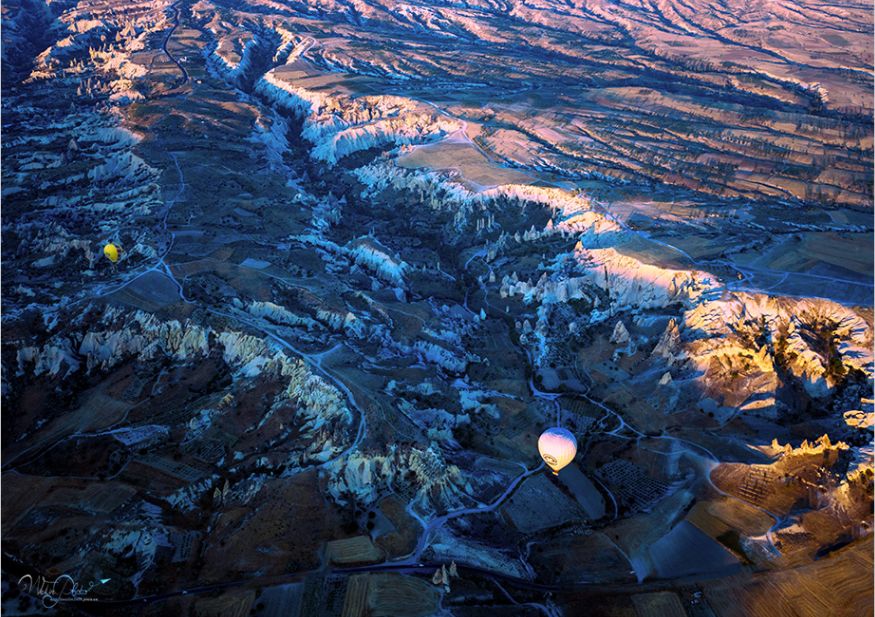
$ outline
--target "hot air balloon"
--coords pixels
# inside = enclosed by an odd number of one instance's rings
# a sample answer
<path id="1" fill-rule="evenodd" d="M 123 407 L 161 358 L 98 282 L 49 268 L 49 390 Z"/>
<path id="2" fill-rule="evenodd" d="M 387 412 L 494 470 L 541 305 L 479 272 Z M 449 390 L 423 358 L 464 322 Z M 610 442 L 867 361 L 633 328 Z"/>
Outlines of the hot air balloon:
<path id="1" fill-rule="evenodd" d="M 116 263 L 119 258 L 119 249 L 111 242 L 106 244 L 103 250 L 104 254 L 112 263 Z"/>
<path id="2" fill-rule="evenodd" d="M 551 427 L 543 432 L 539 438 L 538 443 L 539 452 L 546 463 L 552 470 L 554 475 L 558 475 L 559 471 L 566 466 L 574 459 L 577 449 L 577 441 L 573 434 L 568 430 L 558 427 Z"/>

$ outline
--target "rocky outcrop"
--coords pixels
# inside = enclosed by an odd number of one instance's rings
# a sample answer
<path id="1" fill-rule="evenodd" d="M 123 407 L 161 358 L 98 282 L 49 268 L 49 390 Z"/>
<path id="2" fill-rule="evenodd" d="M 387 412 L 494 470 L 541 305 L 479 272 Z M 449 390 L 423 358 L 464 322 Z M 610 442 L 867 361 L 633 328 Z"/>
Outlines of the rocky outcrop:
<path id="1" fill-rule="evenodd" d="M 187 322 L 172 321 L 164 322 L 154 315 L 138 311 L 128 315 L 122 309 L 108 308 L 101 317 L 101 323 L 96 327 L 92 327 L 83 335 L 78 348 L 78 355 L 84 358 L 88 373 L 106 370 L 133 356 L 146 359 L 161 355 L 183 360 L 206 354 L 209 349 L 207 329 Z"/>
<path id="2" fill-rule="evenodd" d="M 532 229 L 507 235 L 493 245 L 499 250 L 509 241 L 530 242 L 558 233 L 577 238 L 577 243 L 567 259 L 562 255 L 555 257 L 553 265 L 545 269 L 536 283 L 505 275 L 500 290 L 503 297 L 521 295 L 527 303 L 563 302 L 573 299 L 592 299 L 594 289 L 603 290 L 616 308 L 653 308 L 678 304 L 693 306 L 718 289 L 718 282 L 712 274 L 691 270 L 676 270 L 645 263 L 621 252 L 621 247 L 636 236 L 597 210 L 587 196 L 560 189 L 509 184 L 478 192 L 471 191 L 448 175 L 424 170 L 411 171 L 383 162 L 376 162 L 355 171 L 370 192 L 379 192 L 387 187 L 419 193 L 433 209 L 453 212 L 455 225 L 460 230 L 482 212 L 524 204 L 533 205 L 549 210 L 553 215 L 543 230 Z M 568 261 L 574 262 L 574 272 L 568 272 Z"/>
<path id="3" fill-rule="evenodd" d="M 520 280 L 515 272 L 510 275 L 504 275 L 499 290 L 500 297 L 506 297 L 521 296 L 526 303 L 555 303 L 578 299 L 592 302 L 594 297 L 589 278 L 583 276 L 563 278 L 563 277 L 549 278 L 545 272 L 536 283 Z"/>
<path id="4" fill-rule="evenodd" d="M 4 265 L 29 275 L 31 296 L 26 302 L 46 306 L 62 305 L 66 297 L 80 290 L 84 281 L 97 283 L 114 275 L 102 253 L 103 244 L 111 241 L 121 248 L 120 261 L 132 268 L 156 256 L 155 227 L 141 221 L 164 205 L 158 182 L 159 173 L 133 152 L 139 137 L 121 127 L 115 114 L 102 112 L 74 112 L 58 117 L 40 113 L 24 114 L 17 120 L 16 129 L 4 143 L 4 201 L 10 213 L 4 220 L 5 229 L 15 241 L 13 249 L 4 252 Z M 24 308 L 25 299 L 5 288 L 6 318 Z"/>
<path id="5" fill-rule="evenodd" d="M 575 256 L 591 282 L 607 293 L 613 304 L 622 307 L 649 308 L 665 307 L 674 304 L 681 304 L 691 306 L 698 302 L 706 292 L 713 290 L 716 286 L 716 282 L 712 276 L 706 273 L 692 270 L 676 270 L 645 263 L 620 252 L 615 248 L 587 249 L 580 242 L 575 249 Z"/>
<path id="6" fill-rule="evenodd" d="M 630 342 L 630 334 L 621 319 L 616 324 L 610 339 L 610 343 L 617 345 L 624 345 Z"/>
<path id="7" fill-rule="evenodd" d="M 247 311 L 254 316 L 265 319 L 274 324 L 296 327 L 302 327 L 308 330 L 313 330 L 319 328 L 320 324 L 311 318 L 306 316 L 301 316 L 291 312 L 284 307 L 271 302 L 252 301 L 247 307 Z"/>
<path id="8" fill-rule="evenodd" d="M 863 398 L 861 401 L 860 409 L 852 409 L 844 412 L 843 416 L 846 424 L 851 427 L 861 430 L 872 432 L 875 430 L 875 401 L 870 398 Z"/>
<path id="9" fill-rule="evenodd" d="M 350 500 L 367 505 L 374 503 L 387 489 L 411 491 L 414 495 L 410 503 L 418 503 L 424 511 L 444 510 L 458 506 L 462 494 L 468 492 L 469 488 L 458 467 L 447 463 L 440 448 L 434 445 L 422 449 L 414 447 L 406 448 L 391 444 L 385 452 L 377 453 L 353 452 L 344 460 L 332 464 L 332 476 L 329 481 L 328 491 L 339 502 L 346 503 Z"/>
<path id="10" fill-rule="evenodd" d="M 771 545 L 772 555 L 785 553 L 788 559 L 803 552 L 809 558 L 843 538 L 858 537 L 871 533 L 873 496 L 872 489 L 873 467 L 871 449 L 854 451 L 847 443 L 832 441 L 826 434 L 811 442 L 804 440 L 797 448 L 774 439 L 769 446 L 758 448 L 775 459 L 769 465 L 746 465 L 738 463 L 722 463 L 713 469 L 712 478 L 716 486 L 752 503 L 776 516 L 776 524 L 763 537 L 744 540 L 742 547 L 754 547 L 763 539 Z"/>
<path id="11" fill-rule="evenodd" d="M 423 169 L 409 170 L 390 162 L 378 161 L 356 169 L 354 173 L 370 193 L 377 193 L 390 187 L 399 191 L 409 191 L 422 197 L 428 207 L 434 210 L 453 213 L 456 228 L 460 230 L 494 209 L 520 207 L 527 204 L 550 210 L 552 217 L 544 228 L 519 231 L 505 230 L 508 236 L 518 242 L 529 242 L 555 234 L 565 234 L 578 237 L 590 246 L 600 246 L 603 242 L 612 243 L 615 235 L 624 233 L 618 225 L 593 209 L 593 204 L 585 194 L 554 188 L 517 184 L 505 184 L 480 191 L 473 191 L 447 173 Z M 478 230 L 491 228 L 491 225 L 481 225 Z"/>
<path id="12" fill-rule="evenodd" d="M 22 347 L 17 351 L 18 372 L 50 377 L 65 377 L 79 369 L 90 375 L 108 370 L 132 358 L 142 362 L 158 358 L 169 358 L 177 362 L 193 363 L 203 359 L 215 349 L 221 350 L 223 360 L 230 367 L 237 382 L 245 382 L 257 378 L 282 380 L 284 387 L 266 408 L 259 422 L 263 424 L 273 415 L 289 408 L 295 409 L 294 422 L 286 420 L 287 430 L 310 436 L 310 441 L 304 450 L 312 459 L 324 461 L 341 449 L 337 433 L 350 430 L 353 418 L 343 394 L 321 376 L 314 374 L 303 360 L 292 356 L 261 338 L 230 329 L 218 330 L 187 321 L 163 320 L 152 314 L 107 307 L 100 313 L 85 312 L 64 332 L 56 334 L 40 347 Z"/>
<path id="13" fill-rule="evenodd" d="M 135 89 L 134 82 L 148 73 L 147 69 L 133 61 L 132 54 L 146 48 L 149 38 L 165 28 L 168 2 L 131 2 L 118 11 L 105 11 L 88 3 L 78 3 L 63 9 L 54 21 L 54 35 L 56 39 L 37 56 L 30 78 L 36 80 L 49 79 L 85 73 L 82 61 L 88 61 L 93 69 L 102 75 L 104 79 L 99 85 L 92 82 L 91 87 L 99 87 L 114 103 L 123 103 L 142 98 L 142 94 Z"/>
<path id="14" fill-rule="evenodd" d="M 383 281 L 399 286 L 403 286 L 405 273 L 409 266 L 398 257 L 390 255 L 389 250 L 370 237 L 363 237 L 346 244 L 346 252 L 355 263 L 367 269 Z"/>
<path id="15" fill-rule="evenodd" d="M 304 118 L 303 137 L 313 144 L 310 157 L 332 165 L 348 154 L 387 144 L 400 145 L 434 140 L 463 127 L 459 122 L 445 118 L 423 103 L 397 96 L 366 96 L 353 98 L 324 92 L 315 92 L 295 85 L 273 69 L 263 76 L 256 84 L 255 91 L 275 104 Z"/>
<path id="16" fill-rule="evenodd" d="M 213 52 L 210 56 L 213 68 L 231 83 L 238 83 L 241 78 L 252 65 L 252 53 L 258 42 L 255 36 L 248 32 L 243 32 L 241 36 L 220 37 Z M 213 27 L 214 35 L 218 34 Z"/>
<path id="17" fill-rule="evenodd" d="M 468 363 L 466 356 L 460 356 L 443 346 L 432 341 L 424 340 L 419 340 L 414 343 L 412 350 L 423 362 L 427 362 L 441 367 L 448 372 L 452 374 L 463 374 Z"/>
<path id="18" fill-rule="evenodd" d="M 761 381 L 758 387 L 748 387 L 752 392 L 774 391 L 779 382 L 775 374 L 777 366 L 800 383 L 811 397 L 822 398 L 830 394 L 838 383 L 852 372 L 871 380 L 873 376 L 872 325 L 853 309 L 822 299 L 797 299 L 738 293 L 724 299 L 704 303 L 684 314 L 684 348 L 694 366 L 703 373 L 706 388 L 711 391 L 732 391 L 731 382 L 741 376 Z"/>
<path id="19" fill-rule="evenodd" d="M 669 321 L 666 328 L 657 344 L 652 351 L 652 356 L 663 358 L 669 365 L 674 364 L 677 359 L 682 356 L 681 341 L 680 331 L 676 321 L 673 317 Z"/>
<path id="20" fill-rule="evenodd" d="M 777 438 L 773 439 L 769 447 L 770 453 L 787 463 L 792 457 L 802 457 L 810 455 L 820 455 L 840 452 L 838 451 L 848 450 L 849 446 L 845 443 L 841 442 L 832 443 L 828 435 L 822 435 L 813 442 L 804 439 L 798 447 L 794 447 L 789 443 L 781 445 Z"/>

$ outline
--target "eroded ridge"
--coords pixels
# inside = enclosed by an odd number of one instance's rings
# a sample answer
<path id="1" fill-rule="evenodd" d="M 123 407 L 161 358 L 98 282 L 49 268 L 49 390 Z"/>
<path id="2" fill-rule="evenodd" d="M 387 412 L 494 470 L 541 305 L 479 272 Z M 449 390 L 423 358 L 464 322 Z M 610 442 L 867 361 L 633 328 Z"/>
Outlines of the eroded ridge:
<path id="1" fill-rule="evenodd" d="M 82 610 L 113 614 L 398 615 L 528 613 L 677 615 L 859 614 L 872 592 L 872 9 L 865 4 L 690 2 L 199 2 L 9 2 L 3 6 L 3 455 L 4 611 L 26 613 L 46 598 L 14 584 L 22 577 L 69 575 L 90 589 Z M 554 479 L 538 458 L 538 434 L 558 424 L 577 439 L 577 458 Z M 108 241 L 121 250 L 117 264 L 101 254 Z"/>

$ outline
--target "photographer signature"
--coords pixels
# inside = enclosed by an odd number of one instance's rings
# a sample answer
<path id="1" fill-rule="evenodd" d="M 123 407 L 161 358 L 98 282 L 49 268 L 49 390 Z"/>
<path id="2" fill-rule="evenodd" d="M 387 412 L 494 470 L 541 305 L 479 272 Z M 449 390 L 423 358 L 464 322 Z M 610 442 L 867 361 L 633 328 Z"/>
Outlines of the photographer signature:
<path id="1" fill-rule="evenodd" d="M 18 582 L 19 590 L 41 599 L 46 608 L 54 608 L 59 602 L 82 601 L 87 601 L 86 596 L 96 585 L 105 583 L 112 579 L 100 579 L 98 583 L 92 582 L 86 587 L 79 584 L 69 574 L 63 574 L 52 580 L 46 579 L 43 575 L 36 578 L 29 574 L 21 577 Z"/>

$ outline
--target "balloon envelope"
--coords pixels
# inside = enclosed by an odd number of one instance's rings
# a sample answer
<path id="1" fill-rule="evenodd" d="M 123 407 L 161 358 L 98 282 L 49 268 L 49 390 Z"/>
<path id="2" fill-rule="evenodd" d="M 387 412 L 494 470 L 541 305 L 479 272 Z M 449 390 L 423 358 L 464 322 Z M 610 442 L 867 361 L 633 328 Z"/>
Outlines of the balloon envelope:
<path id="1" fill-rule="evenodd" d="M 546 464 L 552 469 L 554 474 L 558 474 L 559 471 L 570 463 L 576 455 L 577 447 L 577 441 L 573 434 L 568 430 L 558 427 L 551 427 L 542 433 L 538 441 L 538 448 L 541 455 Z"/>
<path id="2" fill-rule="evenodd" d="M 116 263 L 119 258 L 119 252 L 117 247 L 113 243 L 109 243 L 105 245 L 103 250 L 104 254 L 111 262 Z"/>

